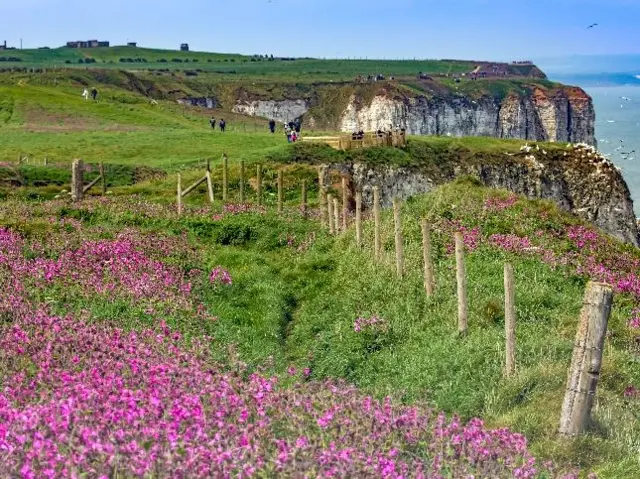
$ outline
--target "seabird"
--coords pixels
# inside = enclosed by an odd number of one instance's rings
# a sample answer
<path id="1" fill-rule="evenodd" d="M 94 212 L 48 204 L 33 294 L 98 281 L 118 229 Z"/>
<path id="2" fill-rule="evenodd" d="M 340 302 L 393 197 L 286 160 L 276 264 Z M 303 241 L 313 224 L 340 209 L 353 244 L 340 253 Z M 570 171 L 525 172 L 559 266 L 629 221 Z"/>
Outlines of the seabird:
<path id="1" fill-rule="evenodd" d="M 599 25 L 597 24 L 599 23 L 595 23 L 590 25 L 586 28 L 588 29 L 591 29 Z"/>

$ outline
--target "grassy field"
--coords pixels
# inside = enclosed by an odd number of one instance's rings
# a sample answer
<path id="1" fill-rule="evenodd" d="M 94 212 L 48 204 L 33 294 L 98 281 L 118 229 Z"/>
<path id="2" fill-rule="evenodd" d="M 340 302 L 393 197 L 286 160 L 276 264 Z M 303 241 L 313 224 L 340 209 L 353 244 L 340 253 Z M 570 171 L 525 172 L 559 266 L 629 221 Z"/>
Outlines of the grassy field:
<path id="1" fill-rule="evenodd" d="M 476 186 L 472 181 L 461 181 L 409 202 L 403 209 L 407 275 L 401 282 L 395 275 L 393 251 L 393 220 L 387 211 L 383 219 L 383 259 L 377 264 L 372 255 L 372 224 L 366 222 L 364 250 L 355 247 L 352 229 L 333 239 L 313 220 L 303 220 L 296 209 L 301 178 L 313 179 L 314 171 L 301 165 L 288 173 L 286 187 L 287 213 L 282 219 L 273 213 L 275 179 L 267 177 L 267 211 L 237 207 L 204 209 L 205 193 L 188 198 L 187 214 L 179 220 L 170 204 L 172 192 L 151 183 L 114 189 L 114 199 L 90 199 L 83 205 L 71 205 L 62 200 L 51 202 L 10 200 L 0 212 L 1 223 L 34 243 L 71 244 L 79 240 L 115 238 L 119 233 L 174 245 L 164 260 L 186 272 L 195 268 L 208 271 L 218 265 L 231 272 L 233 286 L 220 288 L 196 282 L 192 295 L 219 319 L 208 323 L 189 311 L 167 309 L 161 317 L 188 337 L 213 336 L 212 352 L 220 361 L 245 363 L 250 372 L 257 368 L 278 375 L 285 385 L 292 380 L 286 372 L 291 367 L 310 370 L 308 380 L 343 378 L 377 397 L 389 395 L 406 404 L 424 403 L 464 418 L 482 416 L 490 426 L 506 426 L 526 434 L 537 456 L 555 461 L 560 472 L 577 468 L 611 478 L 637 477 L 640 467 L 638 431 L 639 399 L 623 394 L 630 386 L 640 386 L 640 369 L 637 364 L 637 330 L 627 324 L 638 299 L 626 293 L 616 297 L 595 410 L 596 423 L 588 435 L 578 440 L 558 439 L 556 429 L 586 276 L 574 270 L 576 254 L 593 255 L 606 265 L 617 258 L 638 261 L 638 252 L 604 238 L 581 251 L 568 235 L 581 224 L 547 202 L 533 202 Z M 39 296 L 58 299 L 50 304 L 56 312 L 75 315 L 136 330 L 154 321 L 142 305 L 129 304 L 128 300 L 104 301 L 101 295 L 90 297 L 53 284 Z M 509 380 L 502 376 L 503 355 L 502 262 L 511 261 L 516 269 L 518 325 L 517 374 Z M 457 336 L 454 261 L 450 252 L 452 231 L 463 228 L 469 250 L 467 259 L 470 306 L 470 330 L 465 338 Z M 427 216 L 433 224 L 437 295 L 427 300 L 422 286 L 421 241 L 417 218 Z M 557 263 L 549 263 L 524 248 L 502 247 L 494 235 L 514 235 L 556 255 Z M 378 324 L 354 331 L 357 318 L 379 317 Z M 312 187 L 311 204 L 318 204 Z M 232 197 L 238 194 L 234 183 Z"/>

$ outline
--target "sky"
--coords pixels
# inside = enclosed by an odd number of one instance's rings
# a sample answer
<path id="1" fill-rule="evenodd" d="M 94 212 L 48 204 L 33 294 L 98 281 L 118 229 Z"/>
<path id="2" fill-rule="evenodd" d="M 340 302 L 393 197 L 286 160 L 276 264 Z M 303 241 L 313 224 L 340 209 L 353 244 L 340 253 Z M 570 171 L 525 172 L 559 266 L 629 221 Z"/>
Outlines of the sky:
<path id="1" fill-rule="evenodd" d="M 116 45 L 134 41 L 145 47 L 178 49 L 180 43 L 189 43 L 192 50 L 284 56 L 309 56 L 323 58 L 453 58 L 483 60 L 521 60 L 575 54 L 623 54 L 640 53 L 640 0 L 362 0 L 184 0 L 180 2 L 157 0 L 108 0 L 104 1 L 70 0 L 0 0 L 0 40 L 19 47 L 21 38 L 24 48 L 60 46 L 70 40 L 90 39 L 107 40 Z M 592 29 L 585 28 L 592 23 L 600 24 Z"/>

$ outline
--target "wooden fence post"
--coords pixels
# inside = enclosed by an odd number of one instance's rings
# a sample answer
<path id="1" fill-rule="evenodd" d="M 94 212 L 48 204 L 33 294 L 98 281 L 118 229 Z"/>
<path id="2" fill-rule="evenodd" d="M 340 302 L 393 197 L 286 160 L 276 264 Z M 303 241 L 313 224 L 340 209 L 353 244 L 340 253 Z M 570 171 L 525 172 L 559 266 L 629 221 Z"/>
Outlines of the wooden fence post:
<path id="1" fill-rule="evenodd" d="M 381 255 L 381 224 L 380 201 L 380 191 L 378 186 L 375 186 L 373 190 L 374 194 L 374 206 L 374 255 L 377 261 L 379 260 Z"/>
<path id="2" fill-rule="evenodd" d="M 571 366 L 569 371 L 565 396 L 561 415 L 559 432 L 566 436 L 573 436 L 581 434 L 587 429 L 594 400 L 601 367 L 604 344 L 613 297 L 613 289 L 609 284 L 589 282 L 586 289 L 574 347 Z"/>
<path id="3" fill-rule="evenodd" d="M 515 373 L 516 365 L 516 355 L 515 351 L 516 343 L 516 319 L 515 296 L 515 287 L 514 270 L 512 265 L 508 263 L 504 265 L 505 312 L 505 327 L 506 349 L 505 372 L 506 376 L 511 376 Z"/>
<path id="4" fill-rule="evenodd" d="M 357 190 L 356 195 L 356 214 L 355 212 L 356 220 L 356 241 L 358 248 L 362 248 L 362 192 Z"/>
<path id="5" fill-rule="evenodd" d="M 302 180 L 301 193 L 301 211 L 303 218 L 307 218 L 307 195 L 306 180 Z"/>
<path id="6" fill-rule="evenodd" d="M 223 202 L 227 202 L 228 200 L 228 158 L 226 154 L 223 154 L 223 195 L 222 193 L 223 198 Z"/>
<path id="7" fill-rule="evenodd" d="M 331 235 L 335 234 L 334 222 L 333 209 L 333 199 L 331 194 L 327 194 L 327 207 L 328 221 L 329 231 Z"/>
<path id="8" fill-rule="evenodd" d="M 423 248 L 424 272 L 424 285 L 427 297 L 433 297 L 435 287 L 434 270 L 432 260 L 431 235 L 427 219 L 423 219 L 422 222 Z"/>
<path id="9" fill-rule="evenodd" d="M 257 202 L 258 206 L 262 206 L 262 165 L 257 165 Z"/>
<path id="10" fill-rule="evenodd" d="M 245 202 L 245 165 L 244 160 L 240 160 L 240 202 L 243 203 Z"/>
<path id="11" fill-rule="evenodd" d="M 349 200 L 348 181 L 346 176 L 343 176 L 342 179 L 343 208 L 342 227 L 343 231 L 346 231 L 348 226 L 348 209 L 349 205 L 348 204 Z"/>
<path id="12" fill-rule="evenodd" d="M 83 199 L 84 189 L 84 165 L 82 160 L 77 159 L 73 160 L 72 167 L 72 177 L 71 192 L 73 201 L 80 201 Z"/>
<path id="13" fill-rule="evenodd" d="M 43 161 L 43 165 L 46 166 L 48 165 L 48 159 L 45 157 Z"/>
<path id="14" fill-rule="evenodd" d="M 279 170 L 277 174 L 277 210 L 278 214 L 282 214 L 283 212 L 283 171 Z"/>
<path id="15" fill-rule="evenodd" d="M 100 162 L 99 167 L 99 171 L 101 178 L 101 185 L 102 195 L 105 195 L 107 191 L 106 180 L 104 164 Z"/>
<path id="16" fill-rule="evenodd" d="M 466 279 L 464 257 L 464 241 L 462 233 L 459 232 L 455 234 L 455 252 L 456 260 L 457 282 L 458 306 L 458 327 L 459 333 L 464 334 L 466 333 L 468 326 L 468 311 L 467 306 Z"/>
<path id="17" fill-rule="evenodd" d="M 180 216 L 182 213 L 183 208 L 182 205 L 182 182 L 181 175 L 182 174 L 178 173 L 177 180 L 177 203 L 178 215 Z"/>
<path id="18" fill-rule="evenodd" d="M 327 216 L 328 212 L 327 199 L 327 191 L 324 185 L 324 176 L 321 169 L 318 169 L 318 179 L 320 199 L 321 224 L 324 228 L 328 226 L 328 221 Z"/>
<path id="19" fill-rule="evenodd" d="M 404 266 L 404 253 L 401 218 L 401 201 L 395 198 L 393 201 L 394 222 L 395 228 L 395 238 L 396 260 L 397 274 L 399 278 L 403 278 Z"/>
<path id="20" fill-rule="evenodd" d="M 334 222 L 334 226 L 335 232 L 337 235 L 340 231 L 340 214 L 339 203 L 337 198 L 333 198 L 333 204 Z"/>

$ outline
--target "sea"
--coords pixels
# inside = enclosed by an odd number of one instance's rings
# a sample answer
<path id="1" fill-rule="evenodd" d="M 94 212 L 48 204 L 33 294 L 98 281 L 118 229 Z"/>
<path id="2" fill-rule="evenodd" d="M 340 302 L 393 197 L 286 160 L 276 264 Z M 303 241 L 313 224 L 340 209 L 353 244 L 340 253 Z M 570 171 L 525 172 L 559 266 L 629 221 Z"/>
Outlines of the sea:
<path id="1" fill-rule="evenodd" d="M 596 115 L 596 137 L 599 150 L 606 155 L 610 155 L 610 160 L 620 168 L 630 190 L 637 216 L 640 216 L 640 55 L 594 55 L 590 56 L 574 56 L 539 59 L 535 61 L 552 80 L 582 87 L 593 99 Z"/>
<path id="2" fill-rule="evenodd" d="M 621 169 L 624 177 L 630 189 L 637 215 L 640 215 L 640 86 L 584 86 L 585 91 L 593 98 L 596 115 L 596 137 L 598 144 L 598 148 L 603 154 L 610 155 L 610 160 Z"/>

